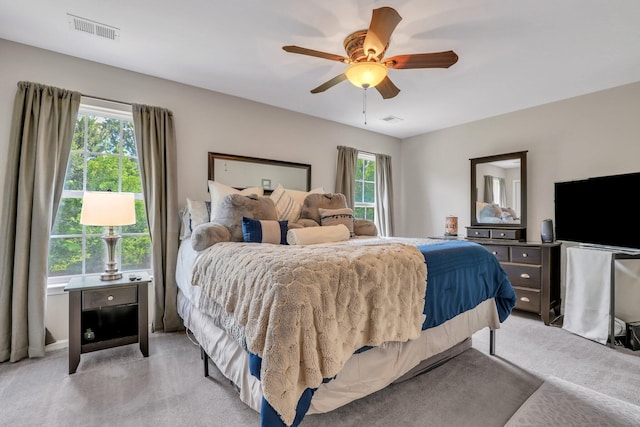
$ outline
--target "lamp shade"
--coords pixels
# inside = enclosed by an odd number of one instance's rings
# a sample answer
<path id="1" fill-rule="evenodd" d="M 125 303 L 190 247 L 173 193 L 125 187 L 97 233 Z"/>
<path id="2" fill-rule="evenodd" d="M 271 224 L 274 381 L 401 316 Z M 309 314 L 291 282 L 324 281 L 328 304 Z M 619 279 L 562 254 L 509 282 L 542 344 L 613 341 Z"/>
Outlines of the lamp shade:
<path id="1" fill-rule="evenodd" d="M 135 201 L 133 193 L 103 192 L 92 192 L 86 191 L 84 194 L 81 212 L 80 223 L 84 225 L 101 226 L 117 226 L 135 224 L 136 220 L 135 215 Z"/>
<path id="2" fill-rule="evenodd" d="M 381 63 L 375 62 L 354 62 L 349 65 L 345 72 L 347 79 L 354 85 L 360 88 L 365 88 L 374 87 L 380 83 L 387 75 L 387 67 Z"/>

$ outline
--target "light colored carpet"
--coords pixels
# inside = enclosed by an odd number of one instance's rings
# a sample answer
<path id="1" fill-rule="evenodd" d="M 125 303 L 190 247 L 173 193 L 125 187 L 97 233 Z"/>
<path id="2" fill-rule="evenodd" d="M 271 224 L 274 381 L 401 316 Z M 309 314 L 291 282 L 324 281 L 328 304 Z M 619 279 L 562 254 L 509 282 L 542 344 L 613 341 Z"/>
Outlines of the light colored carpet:
<path id="1" fill-rule="evenodd" d="M 561 328 L 544 326 L 538 318 L 514 313 L 497 332 L 496 356 L 488 356 L 488 329 L 474 335 L 472 348 L 454 359 L 414 379 L 398 384 L 326 414 L 307 416 L 300 427 L 341 426 L 416 426 L 455 427 L 459 426 L 502 427 L 547 378 L 555 377 L 636 405 L 640 404 L 640 352 L 612 349 L 571 334 Z M 68 353 L 66 349 L 47 353 L 44 358 L 0 364 L 0 425 L 15 426 L 176 426 L 259 426 L 259 415 L 239 400 L 235 390 L 211 364 L 211 378 L 203 378 L 199 348 L 192 344 L 184 333 L 155 333 L 150 336 L 150 357 L 142 357 L 136 344 L 83 355 L 76 374 L 68 375 Z M 560 421 L 547 424 L 566 425 Z"/>
<path id="2" fill-rule="evenodd" d="M 518 410 L 508 422 L 505 427 L 538 427 L 556 425 L 567 427 L 606 426 L 640 426 L 640 407 L 557 378 L 553 377 L 547 380 Z"/>

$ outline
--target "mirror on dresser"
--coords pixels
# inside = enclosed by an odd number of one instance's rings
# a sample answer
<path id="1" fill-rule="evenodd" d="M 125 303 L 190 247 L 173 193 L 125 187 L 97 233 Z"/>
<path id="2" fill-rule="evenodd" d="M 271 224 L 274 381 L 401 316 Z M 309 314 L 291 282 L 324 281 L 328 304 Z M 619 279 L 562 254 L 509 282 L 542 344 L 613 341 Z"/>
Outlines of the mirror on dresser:
<path id="1" fill-rule="evenodd" d="M 470 218 L 471 227 L 468 227 L 467 237 L 504 239 L 526 241 L 527 166 L 526 157 L 527 151 L 522 151 L 469 159 L 471 163 L 471 183 Z"/>

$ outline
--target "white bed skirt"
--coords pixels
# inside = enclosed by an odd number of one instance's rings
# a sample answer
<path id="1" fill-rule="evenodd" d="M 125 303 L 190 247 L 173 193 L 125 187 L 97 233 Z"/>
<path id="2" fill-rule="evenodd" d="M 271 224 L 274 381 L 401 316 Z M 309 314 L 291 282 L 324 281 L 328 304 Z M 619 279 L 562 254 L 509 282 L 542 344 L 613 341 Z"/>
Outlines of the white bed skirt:
<path id="1" fill-rule="evenodd" d="M 443 352 L 470 337 L 476 332 L 486 327 L 497 330 L 500 325 L 495 301 L 491 299 L 483 302 L 473 309 L 461 314 L 439 326 L 423 331 L 419 338 L 404 343 L 394 342 L 388 343 L 352 356 L 343 369 L 332 381 L 322 384 L 314 394 L 308 414 L 328 412 L 384 388 L 410 371 L 422 361 Z M 185 327 L 190 330 L 220 371 L 239 388 L 240 399 L 256 411 L 260 411 L 262 396 L 260 382 L 249 373 L 249 357 L 247 352 L 232 338 L 213 324 L 212 318 L 198 310 L 179 288 L 178 299 L 178 312 L 184 321 Z"/>

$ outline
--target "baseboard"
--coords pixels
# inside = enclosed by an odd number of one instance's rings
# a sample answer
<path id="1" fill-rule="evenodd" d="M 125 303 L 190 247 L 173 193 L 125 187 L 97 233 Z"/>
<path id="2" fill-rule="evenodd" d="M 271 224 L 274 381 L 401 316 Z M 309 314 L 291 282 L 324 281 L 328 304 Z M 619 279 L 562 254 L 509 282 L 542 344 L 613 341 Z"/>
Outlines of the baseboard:
<path id="1" fill-rule="evenodd" d="M 48 352 L 66 348 L 70 345 L 69 344 L 68 340 L 60 340 L 53 343 L 49 344 L 45 346 L 45 352 Z"/>

